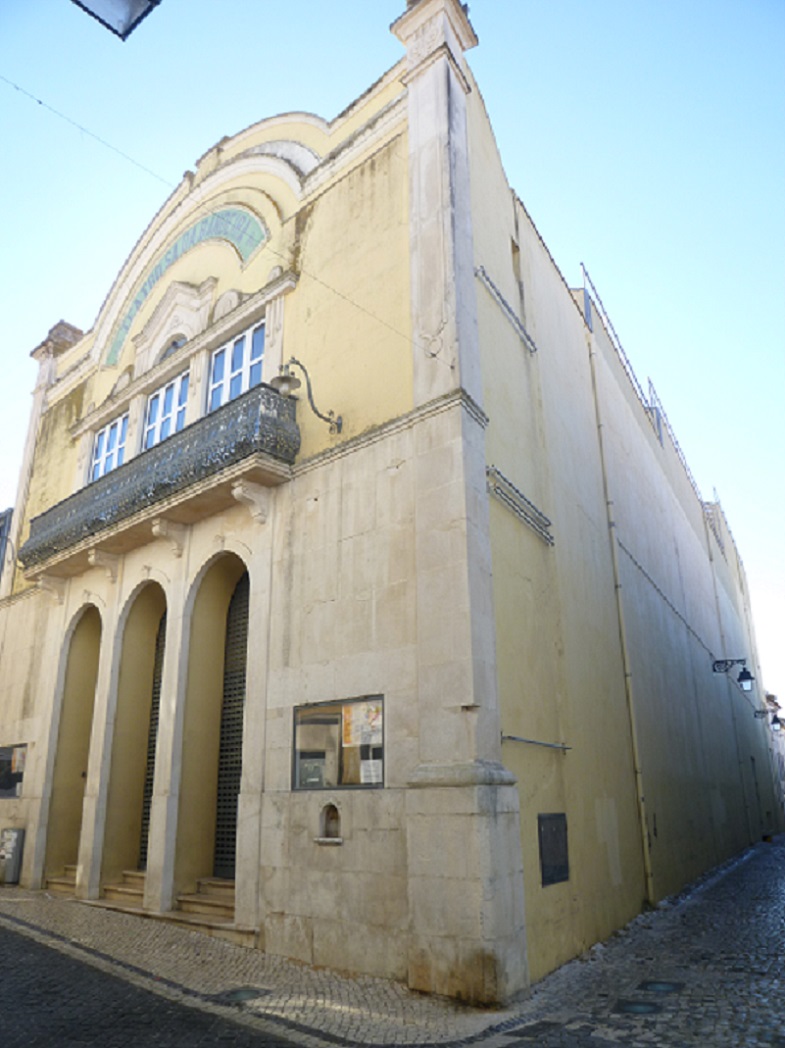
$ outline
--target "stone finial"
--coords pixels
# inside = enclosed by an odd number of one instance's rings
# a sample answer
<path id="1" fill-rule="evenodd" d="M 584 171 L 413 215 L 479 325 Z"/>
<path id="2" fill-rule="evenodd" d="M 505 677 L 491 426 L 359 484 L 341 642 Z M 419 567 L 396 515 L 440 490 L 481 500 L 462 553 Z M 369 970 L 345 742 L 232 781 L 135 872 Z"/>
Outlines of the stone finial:
<path id="1" fill-rule="evenodd" d="M 408 66 L 410 71 L 425 62 L 438 51 L 446 49 L 456 64 L 464 52 L 477 45 L 478 40 L 468 16 L 468 5 L 455 0 L 407 0 L 407 11 L 391 25 L 391 30 L 407 49 Z"/>

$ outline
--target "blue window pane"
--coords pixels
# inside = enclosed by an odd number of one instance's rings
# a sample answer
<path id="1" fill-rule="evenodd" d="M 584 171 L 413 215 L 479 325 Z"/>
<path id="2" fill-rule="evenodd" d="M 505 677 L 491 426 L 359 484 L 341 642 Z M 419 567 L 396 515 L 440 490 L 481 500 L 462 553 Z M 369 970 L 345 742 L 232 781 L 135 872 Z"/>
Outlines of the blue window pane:
<path id="1" fill-rule="evenodd" d="M 223 380 L 224 374 L 225 350 L 222 349 L 214 355 L 213 362 L 211 380 L 211 385 L 215 385 Z"/>
<path id="2" fill-rule="evenodd" d="M 117 423 L 113 423 L 109 428 L 107 436 L 107 443 L 106 450 L 107 458 L 113 452 L 117 442 L 118 431 L 118 427 Z"/>
<path id="3" fill-rule="evenodd" d="M 249 379 L 249 389 L 261 383 L 261 376 L 262 368 L 261 361 L 251 364 Z"/>
<path id="4" fill-rule="evenodd" d="M 234 373 L 241 370 L 243 362 L 245 338 L 243 336 L 234 343 L 232 354 L 231 372 Z"/>
<path id="5" fill-rule="evenodd" d="M 161 423 L 159 439 L 162 441 L 169 435 L 171 423 L 171 417 L 165 417 Z"/>
<path id="6" fill-rule="evenodd" d="M 261 360 L 264 351 L 265 333 L 265 326 L 263 325 L 255 329 L 253 333 L 252 340 L 251 361 Z"/>
<path id="7" fill-rule="evenodd" d="M 230 390 L 229 399 L 232 400 L 239 396 L 242 391 L 242 374 L 240 373 L 233 376 L 230 383 Z"/>
<path id="8" fill-rule="evenodd" d="M 178 405 L 183 406 L 186 404 L 189 385 L 189 377 L 186 373 L 182 378 L 180 384 L 178 400 Z"/>
<path id="9" fill-rule="evenodd" d="M 168 417 L 171 413 L 174 394 L 174 385 L 170 384 L 166 389 L 164 395 L 164 400 L 163 415 Z"/>
<path id="10" fill-rule="evenodd" d="M 219 386 L 213 389 L 210 397 L 209 410 L 211 411 L 217 409 L 221 404 L 222 387 Z"/>
<path id="11" fill-rule="evenodd" d="M 175 431 L 178 432 L 184 427 L 185 419 L 185 406 L 178 409 L 176 416 L 176 420 Z"/>
<path id="12" fill-rule="evenodd" d="M 154 425 L 157 420 L 160 397 L 157 393 L 150 399 L 148 407 L 147 427 L 154 426 Z"/>
<path id="13" fill-rule="evenodd" d="M 100 463 L 103 456 L 103 451 L 105 436 L 105 431 L 101 431 L 98 435 L 95 450 L 94 459 L 96 463 Z"/>
<path id="14" fill-rule="evenodd" d="M 120 442 L 124 447 L 126 438 L 128 422 L 128 416 L 126 415 L 121 419 L 120 426 L 121 430 L 120 435 Z"/>

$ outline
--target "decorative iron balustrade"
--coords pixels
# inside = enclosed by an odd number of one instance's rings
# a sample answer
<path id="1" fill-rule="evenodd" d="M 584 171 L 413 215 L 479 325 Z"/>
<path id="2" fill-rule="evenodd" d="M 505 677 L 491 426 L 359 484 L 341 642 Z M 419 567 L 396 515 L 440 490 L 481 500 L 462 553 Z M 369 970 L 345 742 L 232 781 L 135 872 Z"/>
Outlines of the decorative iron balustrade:
<path id="1" fill-rule="evenodd" d="M 300 435 L 295 416 L 296 401 L 283 397 L 270 387 L 261 384 L 115 469 L 33 519 L 30 528 L 30 536 L 19 552 L 20 561 L 28 569 L 119 523 L 142 510 L 181 492 L 254 454 L 263 453 L 289 465 L 293 464 L 300 446 Z"/>

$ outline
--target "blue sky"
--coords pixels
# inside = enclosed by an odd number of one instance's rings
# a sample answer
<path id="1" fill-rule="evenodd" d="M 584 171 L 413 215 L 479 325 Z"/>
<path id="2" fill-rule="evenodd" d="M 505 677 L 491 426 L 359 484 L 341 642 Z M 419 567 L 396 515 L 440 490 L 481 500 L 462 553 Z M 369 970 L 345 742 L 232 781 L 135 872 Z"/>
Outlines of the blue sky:
<path id="1" fill-rule="evenodd" d="M 717 491 L 743 556 L 750 582 L 765 684 L 785 701 L 785 452 L 781 403 L 785 382 L 785 1 L 771 0 L 473 0 L 469 11 L 481 44 L 469 57 L 488 108 L 509 180 L 527 207 L 569 284 L 579 286 L 585 262 L 640 380 L 651 377 L 705 498 Z M 4 0 L 0 6 L 0 186 L 5 204 L 0 262 L 5 403 L 0 420 L 0 508 L 13 504 L 36 368 L 28 355 L 60 318 L 88 330 L 134 242 L 188 167 L 220 138 L 275 113 L 301 109 L 332 118 L 402 55 L 387 26 L 405 9 L 404 0 L 302 0 L 289 6 L 262 0 L 165 0 L 124 44 L 68 0 Z"/>

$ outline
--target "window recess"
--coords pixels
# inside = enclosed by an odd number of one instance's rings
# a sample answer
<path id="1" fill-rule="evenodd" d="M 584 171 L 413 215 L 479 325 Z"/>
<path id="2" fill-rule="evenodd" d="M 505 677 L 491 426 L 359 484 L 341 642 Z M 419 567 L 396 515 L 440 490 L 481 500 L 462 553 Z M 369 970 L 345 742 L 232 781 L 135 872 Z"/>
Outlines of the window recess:
<path id="1" fill-rule="evenodd" d="M 379 787 L 383 786 L 384 756 L 383 731 L 383 696 L 366 696 L 361 698 L 295 708 L 294 714 L 293 788 L 298 789 L 320 789 L 342 787 Z"/>
<path id="2" fill-rule="evenodd" d="M 121 465 L 124 461 L 125 447 L 128 424 L 128 412 L 108 424 L 96 433 L 94 441 L 90 473 L 90 481 L 96 480 Z"/>
<path id="3" fill-rule="evenodd" d="M 239 335 L 213 352 L 211 359 L 207 407 L 208 413 L 239 397 L 243 393 L 261 383 L 265 336 L 265 324 L 261 323 Z"/>
<path id="4" fill-rule="evenodd" d="M 188 394 L 189 372 L 185 371 L 152 394 L 148 399 L 146 412 L 142 446 L 145 451 L 165 439 L 172 433 L 180 431 L 184 427 Z"/>
<path id="5" fill-rule="evenodd" d="M 25 768 L 27 745 L 0 746 L 0 799 L 14 798 L 21 795 L 23 775 Z"/>

